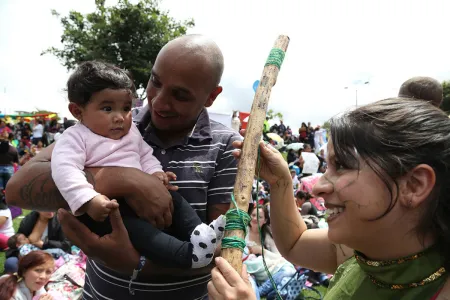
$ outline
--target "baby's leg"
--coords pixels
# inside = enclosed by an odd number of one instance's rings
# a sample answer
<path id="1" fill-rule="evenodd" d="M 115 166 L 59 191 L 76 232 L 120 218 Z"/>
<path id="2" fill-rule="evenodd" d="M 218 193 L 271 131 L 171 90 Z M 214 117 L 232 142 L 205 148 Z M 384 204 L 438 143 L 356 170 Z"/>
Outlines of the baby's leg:
<path id="1" fill-rule="evenodd" d="M 131 242 L 138 252 L 156 264 L 162 265 L 167 267 L 188 268 L 192 268 L 193 245 L 188 241 L 182 241 L 158 229 L 151 224 L 141 219 L 133 217 L 124 217 L 123 220 L 124 224 L 128 231 Z"/>
<path id="2" fill-rule="evenodd" d="M 177 236 L 186 241 L 190 241 L 193 247 L 192 260 L 192 268 L 198 268 L 206 266 L 211 262 L 219 240 L 215 231 L 212 227 L 202 223 L 196 212 L 186 200 L 179 194 L 175 192 L 171 192 L 174 208 L 172 228 Z"/>

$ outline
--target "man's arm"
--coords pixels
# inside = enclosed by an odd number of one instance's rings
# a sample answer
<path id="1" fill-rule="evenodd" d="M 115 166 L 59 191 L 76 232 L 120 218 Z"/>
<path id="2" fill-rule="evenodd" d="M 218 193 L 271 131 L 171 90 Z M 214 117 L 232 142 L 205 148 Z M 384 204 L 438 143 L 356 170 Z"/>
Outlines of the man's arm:
<path id="1" fill-rule="evenodd" d="M 55 211 L 59 208 L 69 208 L 66 202 L 62 197 L 55 185 L 52 178 L 50 163 L 51 155 L 54 145 L 51 145 L 44 149 L 35 157 L 27 163 L 15 174 L 10 179 L 6 187 L 6 203 L 27 209 L 40 210 Z"/>
<path id="2" fill-rule="evenodd" d="M 154 220 L 151 218 L 158 218 L 159 223 L 166 223 L 165 226 L 170 226 L 171 220 L 171 212 L 172 202 L 170 201 L 170 195 L 164 187 L 160 185 L 159 180 L 153 178 L 153 176 L 146 174 L 139 170 L 134 168 L 109 167 L 103 168 L 86 168 L 85 171 L 88 182 L 93 185 L 95 190 L 100 193 L 107 196 L 111 199 L 126 198 L 128 203 L 134 208 L 137 205 L 140 209 L 135 209 L 136 213 L 141 217 L 147 220 Z M 51 155 L 54 145 L 51 145 L 42 151 L 34 158 L 24 165 L 9 181 L 6 188 L 6 203 L 28 209 L 47 211 L 55 211 L 59 208 L 69 209 L 67 203 L 61 195 L 54 182 L 51 175 Z M 139 184 L 144 181 L 148 184 Z"/>

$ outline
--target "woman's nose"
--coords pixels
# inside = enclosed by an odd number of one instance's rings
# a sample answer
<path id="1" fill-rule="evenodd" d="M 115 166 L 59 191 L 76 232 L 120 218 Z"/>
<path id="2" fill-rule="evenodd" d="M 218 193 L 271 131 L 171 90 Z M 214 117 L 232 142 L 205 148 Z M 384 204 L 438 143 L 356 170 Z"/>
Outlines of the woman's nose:
<path id="1" fill-rule="evenodd" d="M 329 178 L 327 177 L 327 173 L 323 174 L 325 175 L 322 175 L 315 185 L 313 187 L 312 191 L 313 195 L 317 196 L 318 197 L 322 197 L 327 194 L 331 194 L 333 192 L 334 188 L 333 184 Z"/>

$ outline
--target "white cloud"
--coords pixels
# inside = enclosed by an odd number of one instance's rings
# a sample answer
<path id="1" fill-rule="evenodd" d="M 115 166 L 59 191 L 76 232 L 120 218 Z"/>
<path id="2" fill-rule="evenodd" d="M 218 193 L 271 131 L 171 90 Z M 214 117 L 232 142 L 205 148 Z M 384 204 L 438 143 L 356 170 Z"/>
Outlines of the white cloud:
<path id="1" fill-rule="evenodd" d="M 355 87 L 345 90 L 353 81 L 370 79 L 370 85 L 358 86 L 358 103 L 363 104 L 382 98 L 395 95 L 401 82 L 412 76 L 421 75 L 432 76 L 442 80 L 450 78 L 450 61 L 446 60 L 450 45 L 443 40 L 446 35 L 447 14 L 450 9 L 450 1 L 436 0 L 423 1 L 415 0 L 346 0 L 339 1 L 267 0 L 252 1 L 248 0 L 164 0 L 161 7 L 170 10 L 172 16 L 177 19 L 195 18 L 196 26 L 189 32 L 205 34 L 213 38 L 221 48 L 225 57 L 225 71 L 223 79 L 224 93 L 213 106 L 218 110 L 236 109 L 249 112 L 254 93 L 252 89 L 253 82 L 260 77 L 267 56 L 278 34 L 288 34 L 291 40 L 277 83 L 272 92 L 270 107 L 284 113 L 286 123 L 296 128 L 303 120 L 317 124 L 355 104 Z M 6 86 L 8 99 L 15 104 L 52 110 L 68 114 L 63 91 L 68 72 L 52 56 L 40 56 L 40 52 L 49 46 L 58 46 L 61 30 L 58 21 L 50 15 L 50 9 L 55 9 L 64 13 L 71 9 L 89 11 L 93 6 L 93 0 L 72 1 L 8 1 L 0 2 L 0 94 Z"/>

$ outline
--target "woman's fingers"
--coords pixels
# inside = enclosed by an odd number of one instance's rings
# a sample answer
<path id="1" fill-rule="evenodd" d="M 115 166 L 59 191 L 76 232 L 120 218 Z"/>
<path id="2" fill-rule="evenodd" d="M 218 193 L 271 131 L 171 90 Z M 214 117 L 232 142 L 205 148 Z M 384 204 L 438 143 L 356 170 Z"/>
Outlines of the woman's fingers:
<path id="1" fill-rule="evenodd" d="M 214 268 L 211 272 L 211 276 L 212 280 L 211 280 L 214 286 L 214 288 L 217 292 L 217 294 L 222 295 L 224 295 L 232 289 L 232 288 L 229 283 L 221 272 L 218 268 Z"/>
<path id="2" fill-rule="evenodd" d="M 211 300 L 219 300 L 223 299 L 223 298 L 217 290 L 214 285 L 214 283 L 215 282 L 211 281 L 207 284 L 208 295 L 208 299 Z"/>
<path id="3" fill-rule="evenodd" d="M 226 260 L 218 256 L 215 260 L 216 266 L 220 272 L 223 276 L 223 277 L 226 281 L 228 286 L 236 286 L 243 280 L 240 276 Z M 222 290 L 218 289 L 219 293 L 220 292 Z"/>

